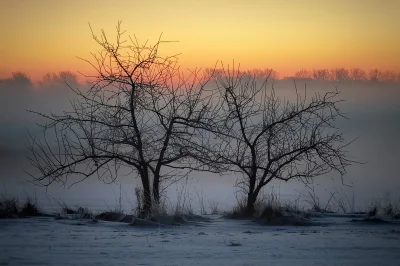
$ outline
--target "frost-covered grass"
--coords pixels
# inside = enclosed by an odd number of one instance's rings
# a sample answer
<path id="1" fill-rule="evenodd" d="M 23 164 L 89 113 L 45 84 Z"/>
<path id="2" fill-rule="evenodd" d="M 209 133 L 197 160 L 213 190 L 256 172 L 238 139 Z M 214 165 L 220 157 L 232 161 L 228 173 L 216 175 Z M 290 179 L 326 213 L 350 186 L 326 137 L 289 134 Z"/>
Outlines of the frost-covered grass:
<path id="1" fill-rule="evenodd" d="M 127 216 L 124 222 L 132 221 L 132 217 L 141 218 L 152 222 L 172 224 L 180 224 L 187 220 L 191 220 L 199 215 L 221 215 L 228 218 L 235 219 L 243 219 L 256 221 L 266 225 L 293 224 L 307 224 L 310 217 L 311 213 L 334 213 L 333 209 L 320 208 L 316 208 L 307 209 L 306 205 L 299 203 L 299 199 L 292 201 L 282 201 L 279 196 L 273 190 L 268 193 L 260 195 L 255 205 L 255 210 L 254 215 L 250 217 L 246 217 L 246 201 L 244 197 L 239 198 L 234 206 L 229 211 L 224 211 L 218 208 L 218 202 L 212 201 L 208 201 L 206 198 L 198 196 L 200 208 L 194 211 L 192 207 L 194 199 L 183 193 L 173 205 L 167 198 L 162 198 L 161 204 L 154 204 L 153 207 L 146 217 L 139 216 L 140 212 L 140 205 L 132 207 L 130 211 L 122 210 L 118 207 L 95 211 L 81 206 L 69 206 L 65 203 L 54 199 L 60 208 L 53 214 L 62 218 L 68 216 L 86 219 L 103 219 L 101 214 L 107 214 L 107 221 L 119 221 L 118 217 L 123 216 Z M 0 218 L 16 218 L 43 215 L 41 210 L 30 197 L 26 197 L 25 201 L 21 201 L 15 197 L 3 195 L 0 199 Z M 388 193 L 382 197 L 374 200 L 365 205 L 365 208 L 357 212 L 349 212 L 352 214 L 362 214 L 366 217 L 376 217 L 384 220 L 393 219 L 400 219 L 400 199 L 397 201 L 392 199 Z M 306 204 L 313 201 L 306 200 Z M 337 201 L 337 193 L 335 198 L 331 197 Z M 341 208 L 336 210 L 340 212 Z"/>
<path id="2" fill-rule="evenodd" d="M 0 265 L 184 265 L 349 265 L 393 265 L 398 265 L 400 258 L 400 222 L 393 220 L 380 224 L 376 219 L 366 218 L 366 214 L 310 213 L 299 208 L 297 203 L 283 202 L 275 195 L 264 195 L 256 205 L 258 213 L 252 220 L 228 219 L 220 215 L 202 216 L 193 214 L 190 202 L 182 199 L 177 205 L 166 204 L 160 208 L 156 208 L 147 220 L 136 219 L 136 222 L 126 223 L 87 219 L 56 219 L 52 217 L 35 217 L 28 219 L 0 219 Z M 370 204 L 376 211 L 373 215 L 396 213 L 396 202 L 380 201 L 380 204 Z M 2 206 L 6 206 L 15 213 L 20 213 L 24 207 L 37 210 L 36 206 L 21 204 L 14 198 L 8 198 L 8 201 L 1 201 Z M 90 211 L 78 206 L 72 207 L 62 204 L 59 211 L 75 217 L 81 210 Z M 238 215 L 244 206 L 244 201 L 236 208 Z M 303 225 L 303 218 L 313 222 Z"/>
<path id="3" fill-rule="evenodd" d="M 0 219 L 0 265 L 96 265 L 266 265 L 397 265 L 400 260 L 400 224 L 370 224 L 350 223 L 352 215 L 340 214 L 321 214 L 315 219 L 323 225 L 306 227 L 290 226 L 263 226 L 249 221 L 226 219 L 214 216 L 210 217 L 211 221 L 187 224 L 182 226 L 158 227 L 133 226 L 122 223 L 62 220 L 46 217 L 37 217 L 29 219 Z"/>

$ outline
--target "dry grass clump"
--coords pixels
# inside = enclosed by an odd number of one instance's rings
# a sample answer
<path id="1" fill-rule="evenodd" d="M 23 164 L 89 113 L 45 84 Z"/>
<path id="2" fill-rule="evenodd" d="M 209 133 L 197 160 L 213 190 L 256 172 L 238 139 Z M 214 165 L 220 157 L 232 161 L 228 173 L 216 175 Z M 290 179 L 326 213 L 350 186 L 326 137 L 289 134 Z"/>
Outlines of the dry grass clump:
<path id="1" fill-rule="evenodd" d="M 253 215 L 249 217 L 247 213 L 246 206 L 246 201 L 244 198 L 238 199 L 237 204 L 233 207 L 231 211 L 226 213 L 226 217 L 232 219 L 254 219 L 255 222 L 266 225 L 307 225 L 311 223 L 308 219 L 310 216 L 309 212 L 306 212 L 299 209 L 297 205 L 290 202 L 284 202 L 280 201 L 279 197 L 273 192 L 260 196 L 255 205 L 255 210 Z"/>
<path id="2" fill-rule="evenodd" d="M 276 210 L 280 209 L 281 205 L 279 201 L 277 196 L 272 192 L 270 194 L 266 194 L 260 195 L 254 205 L 254 213 L 249 216 L 247 210 L 247 201 L 245 197 L 241 197 L 237 198 L 236 206 L 235 204 L 231 210 L 225 213 L 225 217 L 232 219 L 246 219 L 259 217 L 263 212 L 266 208 L 270 208 Z"/>
<path id="3" fill-rule="evenodd" d="M 385 194 L 382 198 L 373 200 L 367 207 L 366 205 L 366 211 L 367 217 L 372 217 L 383 216 L 392 219 L 400 219 L 400 199 L 396 202 L 392 200 L 389 193 L 385 193 Z"/>
<path id="4" fill-rule="evenodd" d="M 37 208 L 36 204 L 34 204 L 30 198 L 28 198 L 21 210 L 19 214 L 20 214 L 20 216 L 28 217 L 40 216 L 42 215 L 38 208 Z"/>
<path id="5" fill-rule="evenodd" d="M 3 198 L 0 202 L 0 218 L 17 218 L 19 217 L 18 204 L 18 199 L 14 197 L 3 197 Z"/>
<path id="6" fill-rule="evenodd" d="M 27 198 L 27 199 L 22 208 L 20 208 L 19 201 L 17 197 L 3 196 L 0 202 L 0 218 L 16 218 L 34 216 L 38 216 L 42 215 L 36 205 L 37 204 L 34 204 L 30 198 Z"/>

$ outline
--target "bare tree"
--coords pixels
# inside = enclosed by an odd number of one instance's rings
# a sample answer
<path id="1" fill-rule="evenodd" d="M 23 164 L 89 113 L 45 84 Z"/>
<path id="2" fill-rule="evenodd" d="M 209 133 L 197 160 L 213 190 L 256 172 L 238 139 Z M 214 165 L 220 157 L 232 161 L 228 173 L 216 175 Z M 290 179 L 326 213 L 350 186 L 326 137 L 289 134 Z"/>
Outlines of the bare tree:
<path id="1" fill-rule="evenodd" d="M 54 137 L 47 137 L 43 142 L 32 137 L 30 161 L 39 173 L 33 175 L 34 181 L 45 186 L 58 182 L 66 183 L 71 175 L 80 176 L 78 182 L 95 175 L 105 182 L 114 182 L 121 167 L 128 167 L 140 177 L 144 192 L 143 215 L 147 215 L 154 204 L 160 201 L 160 186 L 168 181 L 173 182 L 185 174 L 176 172 L 191 164 L 185 151 L 185 142 L 194 142 L 196 136 L 190 126 L 203 122 L 207 109 L 211 106 L 212 93 L 205 93 L 205 80 L 200 79 L 196 70 L 186 79 L 181 73 L 177 65 L 177 55 L 165 57 L 159 55 L 159 46 L 165 42 L 160 39 L 153 46 L 146 43 L 142 45 L 134 38 L 125 39 L 118 22 L 116 42 L 111 42 L 103 31 L 100 37 L 92 33 L 94 39 L 102 49 L 96 54 L 92 54 L 94 61 L 85 60 L 95 69 L 95 75 L 89 77 L 93 82 L 93 86 L 86 92 L 71 87 L 78 99 L 72 102 L 72 111 L 64 111 L 61 115 L 37 113 L 47 121 L 42 125 L 45 133 L 53 132 Z M 55 138 L 55 146 L 51 143 Z"/>
<path id="2" fill-rule="evenodd" d="M 28 75 L 22 72 L 13 72 L 11 78 L 8 78 L 0 79 L 0 84 L 4 86 L 4 88 L 12 88 L 16 87 L 25 89 L 33 86 L 33 84 L 31 80 L 28 76 Z M 9 86 L 12 84 L 14 86 Z"/>
<path id="3" fill-rule="evenodd" d="M 381 73 L 381 81 L 390 82 L 395 82 L 396 80 L 396 73 L 392 71 L 388 70 L 386 70 Z"/>
<path id="4" fill-rule="evenodd" d="M 55 85 L 60 85 L 65 86 L 65 82 L 66 83 L 73 87 L 76 87 L 78 83 L 76 75 L 68 71 L 62 71 L 57 74 L 53 73 L 46 73 L 43 77 L 41 81 L 39 81 L 39 86 L 46 89 L 54 86 Z"/>
<path id="5" fill-rule="evenodd" d="M 368 78 L 371 81 L 380 81 L 382 77 L 382 72 L 380 70 L 376 69 L 373 69 L 369 71 Z"/>
<path id="6" fill-rule="evenodd" d="M 328 69 L 314 69 L 313 72 L 313 78 L 316 80 L 330 80 L 330 76 L 329 71 Z"/>
<path id="7" fill-rule="evenodd" d="M 211 169 L 235 172 L 243 177 L 238 179 L 237 185 L 247 194 L 247 215 L 252 215 L 254 211 L 254 204 L 263 187 L 275 179 L 286 181 L 297 179 L 306 182 L 317 176 L 325 174 L 333 170 L 345 175 L 345 169 L 351 162 L 346 155 L 345 149 L 346 145 L 341 132 L 334 125 L 335 120 L 342 115 L 337 105 L 339 101 L 335 98 L 339 94 L 338 90 L 321 95 L 317 94 L 309 99 L 296 91 L 296 97 L 294 101 L 285 101 L 276 96 L 274 89 L 269 91 L 267 85 L 268 78 L 261 84 L 257 84 L 255 77 L 244 76 L 237 70 L 228 70 L 217 81 L 221 96 L 221 108 L 218 116 L 214 120 L 211 144 L 207 145 L 209 149 L 200 151 L 196 156 L 208 165 Z"/>
<path id="8" fill-rule="evenodd" d="M 312 72 L 305 69 L 302 69 L 298 71 L 295 74 L 295 78 L 298 79 L 312 79 L 313 73 L 310 73 Z"/>
<path id="9" fill-rule="evenodd" d="M 337 68 L 335 69 L 331 69 L 331 74 L 332 80 L 337 81 L 345 81 L 350 79 L 349 75 L 349 71 L 347 69 L 343 68 Z"/>
<path id="10" fill-rule="evenodd" d="M 240 71 L 240 74 L 247 76 L 256 77 L 254 78 L 263 79 L 267 75 L 269 76 L 270 80 L 279 80 L 280 74 L 275 70 L 271 68 L 267 68 L 263 69 L 253 69 L 245 71 Z M 224 75 L 225 70 L 221 68 L 222 69 L 208 68 L 210 69 L 205 69 L 205 74 L 215 81 L 216 80 L 220 77 Z"/>
<path id="11" fill-rule="evenodd" d="M 367 75 L 365 71 L 359 68 L 352 68 L 351 70 L 350 68 L 350 73 L 349 75 L 351 80 L 358 81 L 366 80 L 367 79 Z"/>

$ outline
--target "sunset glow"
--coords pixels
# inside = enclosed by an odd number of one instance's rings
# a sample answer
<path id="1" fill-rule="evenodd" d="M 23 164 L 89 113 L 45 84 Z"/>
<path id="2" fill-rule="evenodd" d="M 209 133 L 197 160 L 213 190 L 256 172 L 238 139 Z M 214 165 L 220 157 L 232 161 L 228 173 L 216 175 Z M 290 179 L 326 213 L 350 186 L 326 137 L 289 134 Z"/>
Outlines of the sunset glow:
<path id="1" fill-rule="evenodd" d="M 282 76 L 291 75 L 299 69 L 326 68 L 344 67 L 348 68 L 359 67 L 367 70 L 375 68 L 400 72 L 400 17 L 397 13 L 400 9 L 400 1 L 385 0 L 381 1 L 320 1 L 316 0 L 300 1 L 137 1 L 121 0 L 117 1 L 93 0 L 88 1 L 66 0 L 53 1 L 49 0 L 20 1 L 4 1 L 0 12 L 1 38 L 0 53 L 2 57 L 0 64 L 0 77 L 10 76 L 12 72 L 21 71 L 26 73 L 34 80 L 39 80 L 46 72 L 57 72 L 65 70 L 85 72 L 90 71 L 90 66 L 76 57 L 91 58 L 90 52 L 96 52 L 99 48 L 92 38 L 88 24 L 89 22 L 97 34 L 103 28 L 110 37 L 115 37 L 115 27 L 118 21 L 122 19 L 122 28 L 131 36 L 136 35 L 139 40 L 155 42 L 162 32 L 164 40 L 179 41 L 165 44 L 161 51 L 164 55 L 181 53 L 180 62 L 184 68 L 212 67 L 217 60 L 227 63 L 240 62 L 242 69 L 267 68 L 275 68 Z"/>

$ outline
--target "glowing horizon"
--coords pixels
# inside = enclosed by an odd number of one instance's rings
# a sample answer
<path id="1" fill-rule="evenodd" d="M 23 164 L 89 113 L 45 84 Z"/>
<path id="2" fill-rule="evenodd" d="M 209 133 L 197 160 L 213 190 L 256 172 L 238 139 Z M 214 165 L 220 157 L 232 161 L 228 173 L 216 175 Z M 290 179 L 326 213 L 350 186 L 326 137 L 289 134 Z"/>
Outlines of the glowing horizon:
<path id="1" fill-rule="evenodd" d="M 112 2 L 103 0 L 97 1 L 59 1 L 39 0 L 37 1 L 9 1 L 3 5 L 0 18 L 3 29 L 1 33 L 3 41 L 0 50 L 2 57 L 0 64 L 0 77 L 10 76 L 12 72 L 24 72 L 33 80 L 39 80 L 47 73 L 66 71 L 87 73 L 91 71 L 89 65 L 76 57 L 91 59 L 90 52 L 98 51 L 99 47 L 92 38 L 88 25 L 88 21 L 97 35 L 103 28 L 109 37 L 115 37 L 115 27 L 118 21 L 122 20 L 122 28 L 131 36 L 136 35 L 141 42 L 148 40 L 153 44 L 163 32 L 163 39 L 179 42 L 166 44 L 161 47 L 162 54 L 174 54 L 181 53 L 180 62 L 183 68 L 212 68 L 218 60 L 225 64 L 240 63 L 242 70 L 273 68 L 283 76 L 290 76 L 300 69 L 339 68 L 360 68 L 367 71 L 375 68 L 400 72 L 400 18 L 397 13 L 400 8 L 400 1 L 379 1 L 348 2 L 343 0 L 337 1 L 286 1 L 282 4 L 275 1 L 254 1 L 250 4 L 243 1 L 164 1 L 145 2 L 121 0 Z"/>

